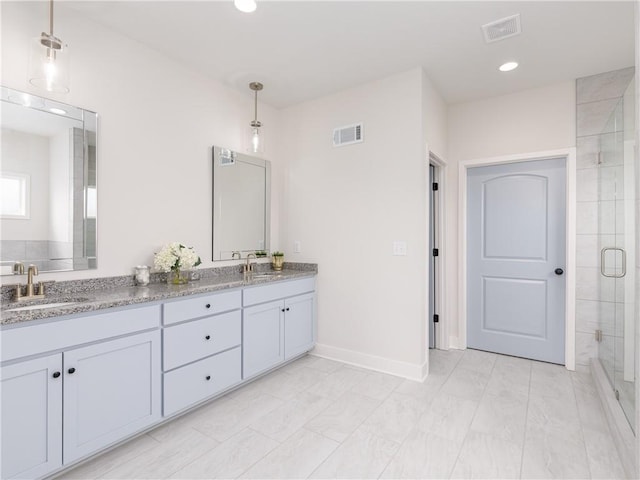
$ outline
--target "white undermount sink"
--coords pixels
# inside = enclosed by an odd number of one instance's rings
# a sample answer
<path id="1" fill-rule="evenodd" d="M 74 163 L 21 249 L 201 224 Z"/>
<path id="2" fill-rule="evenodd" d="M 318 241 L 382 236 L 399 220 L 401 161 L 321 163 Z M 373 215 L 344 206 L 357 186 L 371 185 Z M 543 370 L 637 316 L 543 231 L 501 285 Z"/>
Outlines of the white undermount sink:
<path id="1" fill-rule="evenodd" d="M 35 305 L 31 305 L 20 307 L 8 309 L 4 310 L 7 312 L 26 311 L 53 308 L 71 305 L 79 302 L 75 301 L 67 301 L 65 302 L 59 302 L 39 304 Z"/>

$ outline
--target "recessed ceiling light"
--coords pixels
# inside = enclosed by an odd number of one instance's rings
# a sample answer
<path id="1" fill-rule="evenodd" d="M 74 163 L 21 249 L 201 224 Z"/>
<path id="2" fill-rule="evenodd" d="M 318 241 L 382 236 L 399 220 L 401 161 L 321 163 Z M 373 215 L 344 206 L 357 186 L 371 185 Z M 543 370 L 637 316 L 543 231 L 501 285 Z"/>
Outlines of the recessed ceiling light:
<path id="1" fill-rule="evenodd" d="M 511 71 L 517 68 L 518 67 L 518 63 L 516 62 L 507 62 L 503 64 L 502 64 L 499 68 L 500 71 L 505 72 Z"/>
<path id="2" fill-rule="evenodd" d="M 254 0 L 234 0 L 234 4 L 236 8 L 242 12 L 246 13 L 250 13 L 255 11 L 257 7 L 256 1 Z"/>
<path id="3" fill-rule="evenodd" d="M 49 108 L 49 111 L 53 113 L 61 115 L 65 115 L 67 113 L 65 110 L 58 108 L 52 107 L 54 108 Z"/>

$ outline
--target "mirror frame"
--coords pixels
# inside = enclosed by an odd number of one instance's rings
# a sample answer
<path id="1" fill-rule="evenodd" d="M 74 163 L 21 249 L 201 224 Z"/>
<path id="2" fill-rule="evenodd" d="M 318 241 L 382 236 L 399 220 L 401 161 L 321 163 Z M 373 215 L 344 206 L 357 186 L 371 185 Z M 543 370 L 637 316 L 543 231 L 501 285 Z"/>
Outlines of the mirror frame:
<path id="1" fill-rule="evenodd" d="M 10 267 L 18 261 L 25 264 L 34 263 L 41 272 L 53 272 L 97 269 L 98 229 L 97 222 L 98 218 L 97 193 L 98 185 L 98 138 L 99 118 L 96 112 L 77 107 L 31 93 L 0 86 L 0 99 L 2 106 L 7 104 L 41 112 L 56 117 L 62 117 L 79 122 L 78 129 L 82 133 L 73 135 L 73 144 L 70 151 L 74 152 L 70 159 L 70 187 L 75 192 L 81 191 L 83 195 L 71 195 L 68 214 L 72 221 L 72 238 L 67 243 L 71 244 L 71 254 L 57 255 L 49 251 L 48 258 L 28 258 L 25 250 L 25 258 L 18 258 L 0 259 L 0 275 L 7 276 L 15 274 Z M 93 225 L 89 222 L 88 211 L 89 188 L 95 188 L 95 217 L 91 217 Z M 95 158 L 95 166 L 92 170 L 91 179 L 95 178 L 95 185 L 89 185 L 90 176 L 89 169 L 90 154 Z M 87 255 L 88 243 L 91 234 L 95 255 Z M 51 112 L 54 107 L 64 112 Z M 81 149 L 82 153 L 81 158 L 76 152 Z M 54 242 L 51 238 L 47 242 Z M 25 244 L 30 239 L 25 239 Z"/>

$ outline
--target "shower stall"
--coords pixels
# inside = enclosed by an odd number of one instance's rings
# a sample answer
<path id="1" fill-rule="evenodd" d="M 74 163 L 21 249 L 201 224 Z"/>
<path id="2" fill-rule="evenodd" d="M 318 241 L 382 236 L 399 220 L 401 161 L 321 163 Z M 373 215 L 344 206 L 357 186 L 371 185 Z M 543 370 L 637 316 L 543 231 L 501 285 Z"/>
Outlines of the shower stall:
<path id="1" fill-rule="evenodd" d="M 635 69 L 632 67 L 578 79 L 577 86 L 576 225 L 577 232 L 576 269 L 576 366 L 590 366 L 622 461 L 628 474 L 635 475 L 635 436 L 638 423 L 636 400 L 636 345 L 637 331 L 636 278 L 638 274 L 637 242 L 637 188 L 638 164 L 636 152 L 636 92 Z"/>
<path id="2" fill-rule="evenodd" d="M 602 131 L 598 136 L 599 147 L 597 165 L 598 223 L 598 247 L 600 259 L 597 291 L 599 299 L 598 326 L 596 333 L 598 358 L 631 428 L 635 430 L 635 295 L 635 246 L 636 242 L 635 213 L 635 82 L 632 77 L 622 97 L 618 99 Z"/>

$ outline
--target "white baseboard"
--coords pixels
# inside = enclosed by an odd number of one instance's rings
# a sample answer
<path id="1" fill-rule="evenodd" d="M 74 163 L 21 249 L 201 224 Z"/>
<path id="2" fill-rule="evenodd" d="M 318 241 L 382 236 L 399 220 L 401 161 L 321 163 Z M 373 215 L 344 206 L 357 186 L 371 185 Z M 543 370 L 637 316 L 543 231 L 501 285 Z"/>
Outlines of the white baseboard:
<path id="1" fill-rule="evenodd" d="M 355 351 L 322 344 L 316 344 L 315 348 L 310 352 L 313 355 L 376 371 L 406 378 L 410 380 L 421 382 L 425 379 L 428 374 L 428 358 L 422 365 L 399 361 Z"/>
<path id="2" fill-rule="evenodd" d="M 460 349 L 459 341 L 459 337 L 457 336 L 450 336 L 449 339 L 449 348 L 452 349 Z"/>

